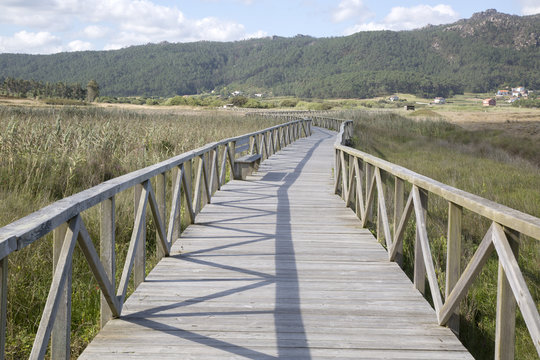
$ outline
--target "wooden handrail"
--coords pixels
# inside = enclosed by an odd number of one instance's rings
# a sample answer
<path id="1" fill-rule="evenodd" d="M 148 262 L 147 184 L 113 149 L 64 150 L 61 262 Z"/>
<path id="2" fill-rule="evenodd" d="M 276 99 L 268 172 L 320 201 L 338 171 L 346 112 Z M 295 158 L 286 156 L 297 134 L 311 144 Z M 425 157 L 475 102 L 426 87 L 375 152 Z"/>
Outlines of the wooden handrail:
<path id="1" fill-rule="evenodd" d="M 405 228 L 413 213 L 416 220 L 416 236 L 414 256 L 414 286 L 425 295 L 426 277 L 430 288 L 439 324 L 451 327 L 457 333 L 459 329 L 458 314 L 459 301 L 466 295 L 475 277 L 479 274 L 491 253 L 495 251 L 499 258 L 499 273 L 497 291 L 497 312 L 495 342 L 495 359 L 514 359 L 516 303 L 520 309 L 536 349 L 540 356 L 540 318 L 536 305 L 527 286 L 517 261 L 520 233 L 540 241 L 540 219 L 437 181 L 353 148 L 346 146 L 352 135 L 352 121 L 313 116 L 313 125 L 338 130 L 335 146 L 335 192 L 340 194 L 348 206 L 354 205 L 364 227 L 371 218 L 372 206 L 377 203 L 377 237 L 386 244 L 390 261 L 398 261 L 402 256 L 402 247 Z M 426 219 L 428 194 L 435 194 L 449 203 L 447 247 L 446 281 L 445 298 L 443 298 L 434 268 L 427 230 Z M 492 223 L 479 247 L 462 274 L 460 274 L 461 224 L 462 209 L 466 209 L 487 219 Z M 393 235 L 388 220 L 383 182 L 380 174 L 381 170 L 395 178 Z M 403 182 L 408 182 L 412 188 L 405 206 Z M 375 192 L 378 200 L 374 200 Z"/>
<path id="2" fill-rule="evenodd" d="M 77 242 L 101 290 L 101 327 L 111 318 L 120 316 L 125 299 L 130 278 L 134 278 L 136 286 L 145 279 L 145 263 L 146 213 L 150 213 L 156 230 L 157 256 L 168 256 L 172 245 L 180 236 L 181 198 L 185 200 L 185 211 L 193 223 L 196 216 L 217 190 L 230 179 L 238 178 L 235 168 L 235 159 L 245 153 L 260 154 L 262 161 L 299 138 L 311 135 L 311 119 L 295 119 L 286 123 L 258 131 L 208 144 L 148 167 L 115 178 L 51 204 L 0 229 L 0 360 L 4 358 L 7 303 L 7 261 L 10 253 L 20 250 L 54 230 L 55 244 L 55 268 L 52 282 L 30 358 L 43 359 L 53 333 L 55 341 L 51 343 L 51 357 L 55 359 L 69 359 L 69 334 L 70 314 L 61 303 L 71 305 L 71 271 L 72 255 Z M 115 198 L 119 193 L 135 187 L 135 209 L 133 231 L 118 288 L 115 283 Z M 84 223 L 82 212 L 101 203 L 100 256 L 96 250 Z M 173 186 L 169 200 L 167 196 L 165 176 L 172 171 Z M 167 201 L 171 204 L 170 216 L 166 217 Z M 150 181 L 153 177 L 156 181 L 155 191 Z M 192 173 L 196 164 L 196 172 Z M 242 145 L 236 148 L 237 143 Z"/>

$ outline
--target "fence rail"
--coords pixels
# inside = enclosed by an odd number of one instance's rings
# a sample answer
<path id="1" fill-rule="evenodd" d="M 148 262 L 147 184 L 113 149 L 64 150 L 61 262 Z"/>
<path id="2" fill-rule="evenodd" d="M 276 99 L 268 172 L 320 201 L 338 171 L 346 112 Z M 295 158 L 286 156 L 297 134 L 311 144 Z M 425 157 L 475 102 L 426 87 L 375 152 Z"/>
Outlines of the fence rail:
<path id="1" fill-rule="evenodd" d="M 414 285 L 422 294 L 426 294 L 425 284 L 427 280 L 439 324 L 448 326 L 457 333 L 459 329 L 459 305 L 494 250 L 499 258 L 496 313 L 495 359 L 514 359 L 516 303 L 520 309 L 535 347 L 540 356 L 540 319 L 536 304 L 528 288 L 517 261 L 520 233 L 540 241 L 540 219 L 444 184 L 358 150 L 347 146 L 352 135 L 353 121 L 313 116 L 313 126 L 319 126 L 339 131 L 335 145 L 335 192 L 341 195 L 347 206 L 354 208 L 364 227 L 370 221 L 374 220 L 373 207 L 376 206 L 377 238 L 387 246 L 389 261 L 402 262 L 404 237 L 407 224 L 414 214 L 416 233 L 414 248 Z M 430 194 L 436 195 L 448 202 L 448 223 L 445 291 L 441 294 L 427 232 L 427 203 Z M 461 274 L 461 241 L 463 208 L 490 220 L 491 224 L 479 246 Z M 394 179 L 392 209 L 387 208 L 388 192 L 382 178 L 383 173 Z M 405 186 L 407 182 L 411 188 L 409 195 L 405 198 Z M 393 210 L 393 225 L 389 221 L 388 210 Z"/>
<path id="2" fill-rule="evenodd" d="M 79 245 L 101 290 L 101 326 L 113 317 L 120 317 L 126 297 L 130 278 L 134 280 L 135 287 L 145 280 L 145 251 L 146 215 L 148 206 L 156 229 L 157 252 L 159 257 L 168 256 L 171 246 L 180 236 L 180 224 L 183 208 L 193 224 L 196 216 L 217 190 L 230 179 L 239 177 L 235 169 L 235 160 L 243 154 L 260 154 L 263 161 L 298 138 L 311 135 L 311 120 L 300 119 L 252 133 L 215 142 L 156 164 L 110 180 L 84 191 L 56 202 L 0 229 L 0 317 L 0 360 L 5 356 L 8 271 L 8 257 L 12 252 L 20 250 L 53 232 L 53 252 L 54 264 L 53 277 L 30 357 L 35 360 L 43 358 L 51 341 L 51 359 L 70 359 L 71 266 L 75 244 Z M 115 227 L 116 207 L 115 196 L 131 188 L 135 189 L 134 207 L 135 211 L 132 235 L 119 284 L 115 285 Z M 99 254 L 87 230 L 81 212 L 97 205 L 101 208 L 101 222 Z M 166 176 L 172 172 L 172 189 L 168 200 L 166 188 Z M 167 202 L 170 202 L 170 215 L 166 216 Z M 155 179 L 155 190 L 150 180 Z"/>

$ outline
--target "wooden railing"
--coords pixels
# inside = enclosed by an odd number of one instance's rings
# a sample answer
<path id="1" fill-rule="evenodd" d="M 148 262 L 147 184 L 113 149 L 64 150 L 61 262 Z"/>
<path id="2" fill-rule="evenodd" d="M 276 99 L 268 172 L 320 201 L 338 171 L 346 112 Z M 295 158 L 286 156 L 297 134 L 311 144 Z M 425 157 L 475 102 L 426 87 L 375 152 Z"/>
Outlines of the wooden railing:
<path id="1" fill-rule="evenodd" d="M 313 126 L 319 126 L 339 131 L 335 145 L 335 192 L 341 195 L 347 206 L 354 208 L 363 225 L 374 220 L 373 207 L 376 203 L 377 238 L 387 247 L 389 260 L 401 263 L 403 256 L 403 244 L 406 227 L 410 218 L 414 214 L 416 229 L 416 238 L 414 246 L 414 286 L 425 296 L 426 277 L 439 324 L 448 326 L 457 332 L 459 328 L 459 303 L 467 294 L 470 287 L 494 250 L 499 260 L 496 313 L 495 359 L 514 359 L 516 303 L 521 311 L 530 335 L 540 356 L 540 319 L 536 304 L 528 288 L 517 261 L 520 233 L 540 241 L 540 219 L 452 187 L 353 148 L 346 146 L 352 135 L 353 122 L 312 116 Z M 437 196 L 448 202 L 448 216 L 446 274 L 444 297 L 441 293 L 433 260 L 427 228 L 427 205 L 429 193 Z M 479 246 L 461 274 L 461 262 L 462 213 L 464 208 L 489 220 L 491 224 Z M 387 202 L 388 191 L 383 180 L 383 174 L 394 179 L 393 198 L 393 225 L 389 221 Z M 405 183 L 411 187 L 409 194 L 405 199 Z"/>
<path id="2" fill-rule="evenodd" d="M 183 211 L 187 212 L 192 223 L 204 204 L 209 203 L 212 196 L 229 179 L 239 177 L 234 172 L 235 157 L 244 154 L 261 154 L 262 161 L 297 139 L 311 134 L 311 121 L 301 119 L 256 132 L 208 144 L 202 147 L 140 170 L 109 180 L 94 187 L 58 201 L 0 229 L 0 307 L 0 359 L 4 358 L 6 338 L 6 321 L 8 273 L 8 258 L 11 253 L 22 249 L 39 240 L 52 231 L 54 242 L 54 268 L 52 281 L 31 353 L 30 359 L 42 359 L 45 355 L 51 338 L 51 359 L 70 359 L 71 266 L 75 244 L 79 245 L 98 284 L 102 294 L 101 309 L 101 326 L 113 317 L 120 317 L 131 276 L 134 280 L 135 287 L 145 280 L 145 253 L 146 213 L 149 206 L 157 234 L 158 256 L 168 256 L 172 245 L 180 236 L 180 223 Z M 116 212 L 115 195 L 135 187 L 135 218 L 130 242 L 119 285 L 115 286 L 115 216 Z M 100 254 L 98 254 L 81 215 L 82 212 L 97 205 L 101 206 Z M 167 173 L 172 173 L 172 190 L 167 200 L 166 177 Z M 170 213 L 166 222 L 167 201 L 171 202 Z M 155 190 L 151 183 L 152 178 L 155 183 Z"/>

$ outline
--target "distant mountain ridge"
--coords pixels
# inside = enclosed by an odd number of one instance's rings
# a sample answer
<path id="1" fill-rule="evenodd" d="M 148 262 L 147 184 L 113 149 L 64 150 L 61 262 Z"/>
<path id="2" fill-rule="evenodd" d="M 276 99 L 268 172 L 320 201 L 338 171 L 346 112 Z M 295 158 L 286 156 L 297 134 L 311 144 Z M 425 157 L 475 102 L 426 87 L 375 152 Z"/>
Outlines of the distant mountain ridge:
<path id="1" fill-rule="evenodd" d="M 466 91 L 480 92 L 491 91 L 500 86 L 523 86 L 540 90 L 540 15 L 518 16 L 488 10 L 452 24 L 425 27 L 417 30 L 396 32 L 390 31 L 361 32 L 346 37 L 318 38 L 300 35 L 291 38 L 277 37 L 231 42 L 160 43 L 129 47 L 121 50 L 72 52 L 46 55 L 0 54 L 0 79 L 10 77 L 53 82 L 86 83 L 93 78 L 99 83 L 101 95 L 122 96 L 142 95 L 151 96 L 167 96 L 202 93 L 213 90 L 229 93 L 234 90 L 280 95 L 327 98 L 336 97 L 365 97 L 396 92 L 408 92 L 432 96 L 445 96 Z"/>

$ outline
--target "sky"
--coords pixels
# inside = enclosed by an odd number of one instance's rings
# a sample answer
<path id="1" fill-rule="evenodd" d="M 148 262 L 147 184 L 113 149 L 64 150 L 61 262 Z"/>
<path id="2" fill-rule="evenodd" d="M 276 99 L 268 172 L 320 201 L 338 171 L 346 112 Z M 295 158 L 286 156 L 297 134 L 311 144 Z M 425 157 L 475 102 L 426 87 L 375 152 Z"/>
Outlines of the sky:
<path id="1" fill-rule="evenodd" d="M 0 0 L 0 53 L 48 54 L 69 51 L 98 50 L 109 50 L 150 43 L 169 42 L 218 41 L 233 41 L 277 35 L 289 37 L 299 34 L 321 37 L 332 37 L 349 35 L 359 31 L 388 30 L 408 30 L 422 27 L 428 24 L 436 25 L 454 22 L 463 18 L 468 18 L 474 13 L 494 8 L 501 12 L 517 15 L 531 15 L 540 13 L 540 0 L 404 0 L 400 1 L 380 0 L 90 0 Z"/>

